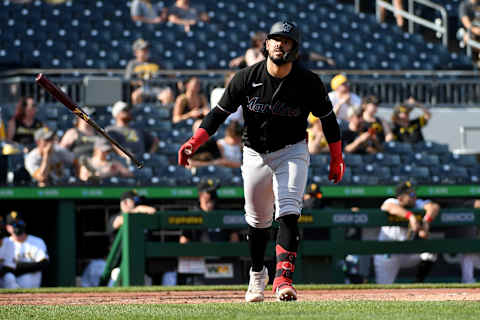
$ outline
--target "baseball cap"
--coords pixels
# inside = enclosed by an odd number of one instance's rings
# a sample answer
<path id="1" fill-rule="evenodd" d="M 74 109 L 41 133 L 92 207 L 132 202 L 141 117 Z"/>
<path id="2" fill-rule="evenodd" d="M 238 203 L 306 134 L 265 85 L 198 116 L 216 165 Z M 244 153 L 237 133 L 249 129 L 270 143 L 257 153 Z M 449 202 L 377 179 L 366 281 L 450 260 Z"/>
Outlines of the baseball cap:
<path id="1" fill-rule="evenodd" d="M 137 191 L 135 190 L 128 190 L 123 193 L 120 199 L 122 201 L 127 199 L 131 199 L 134 201 L 135 205 L 137 205 L 141 204 L 144 199 L 144 197 L 139 195 Z"/>
<path id="2" fill-rule="evenodd" d="M 36 141 L 43 140 L 47 140 L 51 139 L 54 135 L 54 132 L 48 128 L 47 127 L 43 127 L 41 128 L 36 130 L 34 134 L 34 138 Z"/>
<path id="3" fill-rule="evenodd" d="M 415 190 L 411 182 L 410 181 L 406 181 L 401 183 L 396 187 L 395 194 L 396 192 L 396 196 L 399 196 L 403 194 L 408 194 L 413 192 L 414 194 Z"/>
<path id="4" fill-rule="evenodd" d="M 22 216 L 19 212 L 15 211 L 11 211 L 6 217 L 6 222 L 4 222 L 8 225 L 12 225 L 15 224 L 20 221 L 23 221 L 23 217 Z"/>
<path id="5" fill-rule="evenodd" d="M 102 151 L 111 151 L 113 148 L 110 142 L 103 138 L 97 138 L 94 144 L 94 148 L 99 149 Z"/>
<path id="6" fill-rule="evenodd" d="M 149 43 L 143 39 L 142 38 L 138 38 L 140 39 L 135 40 L 132 47 L 133 47 L 133 50 L 141 50 L 145 49 L 149 47 Z"/>
<path id="7" fill-rule="evenodd" d="M 348 80 L 346 76 L 342 74 L 339 74 L 332 78 L 332 79 L 330 83 L 332 90 L 336 90 L 337 88 L 343 84 L 344 84 L 349 81 Z"/>
<path id="8" fill-rule="evenodd" d="M 129 109 L 129 108 L 128 104 L 123 101 L 118 101 L 113 105 L 112 112 L 113 117 L 115 117 L 122 111 Z"/>
<path id="9" fill-rule="evenodd" d="M 306 193 L 314 196 L 319 199 L 322 198 L 323 195 L 321 190 L 319 186 L 316 183 L 312 183 L 307 186 Z"/>
<path id="10" fill-rule="evenodd" d="M 198 192 L 202 192 L 215 193 L 216 195 L 216 191 L 219 187 L 219 182 L 212 179 L 204 179 L 200 181 L 197 186 Z"/>
<path id="11" fill-rule="evenodd" d="M 296 24 L 290 21 L 278 21 L 273 24 L 268 35 L 267 34 L 267 39 L 270 39 L 275 36 L 283 36 L 288 38 L 294 41 L 298 44 L 300 41 L 300 32 Z"/>

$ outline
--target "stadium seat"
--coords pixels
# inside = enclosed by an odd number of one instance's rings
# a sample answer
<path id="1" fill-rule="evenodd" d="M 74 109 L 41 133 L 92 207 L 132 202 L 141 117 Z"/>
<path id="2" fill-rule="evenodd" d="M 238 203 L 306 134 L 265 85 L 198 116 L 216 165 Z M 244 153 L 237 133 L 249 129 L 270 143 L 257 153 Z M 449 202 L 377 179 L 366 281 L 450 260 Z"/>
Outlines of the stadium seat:
<path id="1" fill-rule="evenodd" d="M 346 166 L 357 167 L 363 166 L 364 163 L 363 162 L 362 155 L 358 154 L 347 153 L 344 155 L 344 159 Z"/>

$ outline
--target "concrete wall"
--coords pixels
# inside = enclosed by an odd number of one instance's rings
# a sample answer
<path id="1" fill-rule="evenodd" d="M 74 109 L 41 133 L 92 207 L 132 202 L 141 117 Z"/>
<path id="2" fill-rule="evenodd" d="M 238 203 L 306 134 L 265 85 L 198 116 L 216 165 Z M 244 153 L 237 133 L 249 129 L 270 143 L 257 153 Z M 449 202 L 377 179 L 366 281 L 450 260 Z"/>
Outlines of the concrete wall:
<path id="1" fill-rule="evenodd" d="M 425 139 L 442 143 L 446 143 L 450 145 L 450 150 L 453 151 L 460 148 L 461 139 L 460 136 L 460 126 L 474 126 L 479 128 L 478 130 L 467 134 L 467 148 L 470 149 L 480 150 L 480 107 L 478 108 L 431 108 L 432 119 L 423 130 Z M 384 119 L 390 121 L 392 112 L 392 109 L 388 108 L 379 108 L 378 115 Z M 412 118 L 417 117 L 422 113 L 418 110 L 414 110 L 411 115 Z"/>

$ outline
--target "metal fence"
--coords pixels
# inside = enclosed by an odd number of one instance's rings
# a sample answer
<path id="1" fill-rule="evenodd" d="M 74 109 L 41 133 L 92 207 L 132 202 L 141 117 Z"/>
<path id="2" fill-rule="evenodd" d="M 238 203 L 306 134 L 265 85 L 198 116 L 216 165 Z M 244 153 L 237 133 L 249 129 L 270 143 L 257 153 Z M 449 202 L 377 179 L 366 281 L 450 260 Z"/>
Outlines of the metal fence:
<path id="1" fill-rule="evenodd" d="M 390 107 L 412 96 L 428 106 L 443 107 L 474 107 L 479 105 L 480 97 L 480 81 L 477 72 L 433 72 L 407 71 L 400 73 L 391 73 L 372 70 L 368 72 L 350 71 L 346 73 L 349 79 L 351 90 L 361 96 L 375 95 L 380 99 L 382 107 Z M 41 103 L 56 102 L 36 84 L 33 75 L 23 75 L 10 77 L 0 78 L 0 103 L 12 103 L 17 101 L 20 96 L 31 96 Z M 201 79 L 203 86 L 203 91 L 209 96 L 211 90 L 215 87 L 223 85 L 223 75 L 228 70 L 206 71 L 200 71 L 196 72 L 191 70 L 183 72 L 166 72 L 162 74 L 163 78 L 150 80 L 152 85 L 168 85 L 176 89 L 176 83 L 194 75 Z M 82 103 L 85 97 L 85 87 L 83 81 L 84 75 L 67 75 L 49 75 L 50 78 L 77 102 Z M 342 70 L 316 71 L 324 82 L 328 91 L 331 78 Z M 122 99 L 130 102 L 131 87 L 128 81 L 124 80 L 122 86 Z M 109 75 L 117 77 L 122 75 L 118 73 L 109 73 Z"/>

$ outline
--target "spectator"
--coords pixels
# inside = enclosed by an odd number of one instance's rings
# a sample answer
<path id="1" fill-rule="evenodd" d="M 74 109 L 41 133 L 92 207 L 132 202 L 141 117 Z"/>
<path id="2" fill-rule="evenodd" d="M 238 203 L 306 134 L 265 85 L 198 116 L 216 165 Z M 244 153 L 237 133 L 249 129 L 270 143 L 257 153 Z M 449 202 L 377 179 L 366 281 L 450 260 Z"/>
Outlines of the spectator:
<path id="1" fill-rule="evenodd" d="M 221 98 L 226 88 L 235 74 L 235 72 L 231 71 L 230 71 L 225 74 L 224 79 L 224 87 L 220 88 L 215 88 L 211 91 L 210 98 L 210 107 L 213 108 L 217 105 Z M 228 117 L 225 122 L 228 124 L 231 121 L 236 121 L 240 123 L 241 124 L 243 124 L 243 111 L 242 106 L 239 106 L 239 107 L 236 112 L 235 112 L 228 116 Z"/>
<path id="2" fill-rule="evenodd" d="M 73 128 L 68 129 L 63 136 L 59 144 L 66 149 L 74 153 L 75 157 L 79 158 L 82 156 L 91 156 L 93 152 L 93 148 L 95 141 L 98 137 L 95 130 L 85 121 L 77 117 L 76 117 Z M 83 109 L 91 117 L 94 113 L 94 109 Z"/>
<path id="3" fill-rule="evenodd" d="M 459 7 L 459 18 L 461 23 L 461 27 L 457 33 L 457 38 L 462 41 L 459 45 L 463 46 L 470 40 L 474 40 L 478 41 L 480 37 L 480 15 L 477 13 L 480 12 L 480 4 L 478 0 L 463 0 Z M 475 55 L 474 61 L 478 61 L 478 55 Z"/>
<path id="4" fill-rule="evenodd" d="M 217 147 L 220 153 L 220 157 L 211 160 L 205 161 L 191 159 L 190 164 L 191 167 L 199 167 L 211 165 L 228 167 L 229 168 L 240 168 L 242 159 L 242 144 L 241 146 L 242 129 L 241 125 L 234 121 L 231 121 L 227 127 L 224 138 L 220 139 L 216 141 Z"/>
<path id="5" fill-rule="evenodd" d="M 229 63 L 230 68 L 235 68 L 237 67 L 242 68 L 246 66 L 250 66 L 265 59 L 265 57 L 262 52 L 263 46 L 266 39 L 266 32 L 255 32 L 251 38 L 251 48 L 247 49 L 244 55 L 232 59 Z"/>
<path id="6" fill-rule="evenodd" d="M 133 91 L 131 95 L 132 104 L 138 104 L 147 99 L 152 99 L 160 101 L 162 104 L 166 105 L 171 104 L 175 100 L 173 90 L 167 86 L 163 87 L 153 86 L 149 83 L 153 78 L 157 77 L 160 66 L 158 63 L 150 61 L 149 44 L 148 42 L 140 38 L 133 43 L 133 48 L 135 59 L 129 61 L 125 73 L 125 79 L 132 80 Z"/>
<path id="7" fill-rule="evenodd" d="M 152 24 L 158 24 L 167 21 L 167 13 L 168 11 L 166 7 L 164 7 L 162 3 L 152 4 L 151 0 L 134 0 L 131 5 L 130 11 L 132 20 L 135 22 L 140 22 Z"/>
<path id="8" fill-rule="evenodd" d="M 168 10 L 168 21 L 179 25 L 183 25 L 185 32 L 189 32 L 191 30 L 191 26 L 195 25 L 199 20 L 205 22 L 209 22 L 209 15 L 205 12 L 200 12 L 196 9 L 190 6 L 190 0 L 176 0 L 174 5 Z"/>
<path id="9" fill-rule="evenodd" d="M 67 176 L 66 167 L 71 167 L 74 163 L 74 154 L 59 145 L 56 141 L 54 132 L 45 127 L 43 127 L 35 131 L 34 137 L 37 144 L 37 147 L 28 153 L 25 158 L 25 167 L 33 179 L 37 182 L 39 187 L 43 187 L 58 182 L 63 178 Z"/>
<path id="10" fill-rule="evenodd" d="M 396 21 L 397 26 L 401 28 L 405 27 L 404 26 L 404 17 L 399 14 L 394 14 Z M 403 7 L 403 0 L 393 0 L 393 4 L 396 10 L 404 10 Z M 385 7 L 381 6 L 380 7 L 380 21 L 383 22 L 385 21 L 386 11 Z"/>
<path id="11" fill-rule="evenodd" d="M 462 283 L 472 283 L 476 282 L 474 275 L 474 269 L 480 269 L 480 253 L 465 253 L 461 255 L 461 261 Z M 473 238 L 478 238 L 478 229 L 476 225 L 475 227 L 467 231 L 474 231 L 469 233 L 473 233 Z M 478 210 L 480 207 L 480 199 L 473 200 L 473 207 Z"/>
<path id="12" fill-rule="evenodd" d="M 143 157 L 143 153 L 154 153 L 158 146 L 158 138 L 153 136 L 149 132 L 142 128 L 131 128 L 129 125 L 133 118 L 128 105 L 122 101 L 117 101 L 112 108 L 112 114 L 115 120 L 115 124 L 107 127 L 106 130 L 113 138 L 139 158 Z M 116 150 L 120 155 L 124 157 L 129 161 L 131 160 L 120 151 Z"/>
<path id="13" fill-rule="evenodd" d="M 310 114 L 308 118 L 309 126 L 307 130 L 308 136 L 308 147 L 310 154 L 318 154 L 324 152 L 328 152 L 329 150 L 328 143 L 324 135 L 321 122 L 318 118 Z"/>
<path id="14" fill-rule="evenodd" d="M 303 197 L 303 204 L 302 208 L 307 211 L 312 210 L 320 210 L 326 208 L 326 203 L 323 194 L 319 185 L 315 183 L 311 183 L 307 185 L 306 190 Z M 304 228 L 301 232 L 301 238 L 305 240 L 329 240 L 330 236 L 329 228 Z"/>
<path id="15" fill-rule="evenodd" d="M 145 197 L 141 196 L 134 190 L 128 190 L 123 193 L 120 199 L 120 212 L 110 218 L 109 229 L 114 235 L 118 231 L 123 224 L 123 213 L 130 214 L 134 213 L 147 214 L 155 214 L 157 210 L 155 207 L 149 206 L 144 204 L 145 200 Z"/>
<path id="16" fill-rule="evenodd" d="M 16 263 L 16 267 L 14 272 L 16 285 L 20 288 L 37 288 L 41 286 L 42 274 L 47 268 L 49 264 L 49 257 L 47 252 L 47 248 L 44 241 L 40 238 L 26 233 L 26 224 L 19 213 L 13 210 L 7 217 L 6 221 L 7 227 L 6 225 L 7 230 L 10 235 L 10 239 L 13 243 L 15 252 L 14 259 Z"/>
<path id="17" fill-rule="evenodd" d="M 14 288 L 18 288 L 14 274 L 16 266 L 16 264 L 14 260 L 15 250 L 13 242 L 8 238 L 9 235 L 6 229 L 3 217 L 0 215 L 0 288 L 6 288 L 10 289 Z"/>
<path id="18" fill-rule="evenodd" d="M 351 93 L 350 90 L 348 80 L 346 76 L 342 74 L 338 74 L 331 80 L 330 85 L 332 90 L 334 90 L 329 93 L 329 97 L 333 106 L 333 109 L 335 113 L 340 120 L 348 121 L 347 111 L 351 107 L 359 107 L 361 104 L 361 98 L 357 95 L 355 93 Z"/>
<path id="19" fill-rule="evenodd" d="M 127 190 L 121 195 L 120 202 L 120 212 L 111 217 L 108 224 L 107 229 L 110 235 L 111 243 L 114 239 L 124 222 L 123 214 L 154 214 L 157 212 L 157 208 L 145 204 L 145 197 L 138 194 L 136 190 Z M 108 286 L 112 286 L 119 280 L 120 271 L 120 267 L 115 267 L 112 271 L 108 282 Z M 151 277 L 146 274 L 145 273 L 144 278 L 145 285 L 151 285 L 152 281 Z M 145 237 L 150 238 L 151 234 L 149 231 L 145 233 Z"/>
<path id="20" fill-rule="evenodd" d="M 400 142 L 417 143 L 425 140 L 421 129 L 427 124 L 431 117 L 430 111 L 411 97 L 403 104 L 397 105 L 394 109 L 392 118 L 394 139 Z M 424 114 L 417 118 L 410 120 L 410 112 L 415 108 L 420 108 Z"/>
<path id="21" fill-rule="evenodd" d="M 204 117 L 210 110 L 207 100 L 206 96 L 201 93 L 201 85 L 200 80 L 196 77 L 192 77 L 187 80 L 185 87 L 186 89 L 185 93 L 179 95 L 176 99 L 175 104 L 173 110 L 173 115 L 172 119 L 173 123 L 177 123 L 191 118 L 194 119 L 200 119 Z"/>
<path id="22" fill-rule="evenodd" d="M 114 176 L 129 177 L 133 176 L 132 172 L 118 161 L 109 159 L 108 156 L 111 151 L 113 151 L 113 148 L 110 142 L 103 138 L 98 138 L 94 145 L 93 157 L 82 156 L 79 160 L 79 164 L 80 166 L 78 175 L 80 180 L 85 181 L 94 181 L 103 179 Z"/>
<path id="23" fill-rule="evenodd" d="M 34 148 L 35 144 L 34 135 L 34 131 L 44 126 L 42 122 L 36 117 L 37 107 L 33 98 L 29 97 L 20 99 L 16 106 L 15 113 L 8 123 L 7 135 L 7 139 L 19 143 L 25 147 L 25 152 L 27 152 Z"/>
<path id="24" fill-rule="evenodd" d="M 299 57 L 299 61 L 305 65 L 307 65 L 309 61 L 310 62 L 323 61 L 329 65 L 335 67 L 336 63 L 333 58 L 329 58 L 316 52 L 311 51 L 311 52 L 300 53 Z"/>
<path id="25" fill-rule="evenodd" d="M 382 210 L 393 216 L 404 218 L 409 221 L 409 228 L 398 226 L 382 226 L 378 238 L 379 241 L 402 241 L 411 240 L 418 236 L 421 239 L 428 239 L 429 235 L 430 224 L 438 214 L 440 209 L 439 205 L 429 200 L 425 200 L 417 199 L 415 190 L 410 182 L 407 181 L 399 185 L 396 189 L 396 198 L 390 198 L 384 201 L 381 207 Z M 418 266 L 418 271 L 416 277 L 416 282 L 423 282 L 431 270 L 436 259 L 436 254 L 428 253 L 414 254 L 386 254 L 374 256 L 374 262 L 377 284 L 389 284 L 393 283 L 400 269 Z M 426 210 L 421 225 L 417 220 L 416 215 L 409 210 Z"/>
<path id="26" fill-rule="evenodd" d="M 342 144 L 346 153 L 354 153 L 361 154 L 381 152 L 382 146 L 378 139 L 376 134 L 373 130 L 363 131 L 364 125 L 361 108 L 354 107 L 350 107 L 347 113 L 348 115 L 348 124 L 346 128 L 342 129 Z"/>
<path id="27" fill-rule="evenodd" d="M 3 118 L 0 117 L 0 141 L 3 141 L 7 139 L 6 129 L 4 123 Z M 0 115 L 1 113 L 1 107 L 0 109 Z"/>
<path id="28" fill-rule="evenodd" d="M 193 241 L 210 242 L 215 242 L 219 241 L 224 242 L 239 242 L 239 235 L 236 231 L 216 228 L 217 229 L 210 229 L 206 232 L 203 230 L 182 230 L 182 234 L 180 237 L 179 242 L 183 244 Z M 200 211 L 204 214 L 211 214 L 212 211 L 216 210 L 217 200 L 217 191 L 219 187 L 219 183 L 211 179 L 202 179 L 198 185 L 198 203 L 199 207 L 194 209 L 194 211 Z M 184 262 L 188 263 L 192 258 L 188 257 L 179 257 L 178 284 L 199 284 L 203 283 L 203 274 L 201 270 L 189 272 L 182 272 L 182 265 Z M 204 264 L 204 260 L 203 256 L 198 258 L 193 258 L 199 262 Z"/>
<path id="29" fill-rule="evenodd" d="M 390 127 L 388 123 L 384 120 L 376 116 L 378 108 L 378 99 L 374 96 L 367 96 L 362 101 L 362 106 L 364 126 L 364 132 L 369 130 L 374 131 L 380 143 L 384 143 L 386 141 L 392 141 L 394 137 Z"/>

